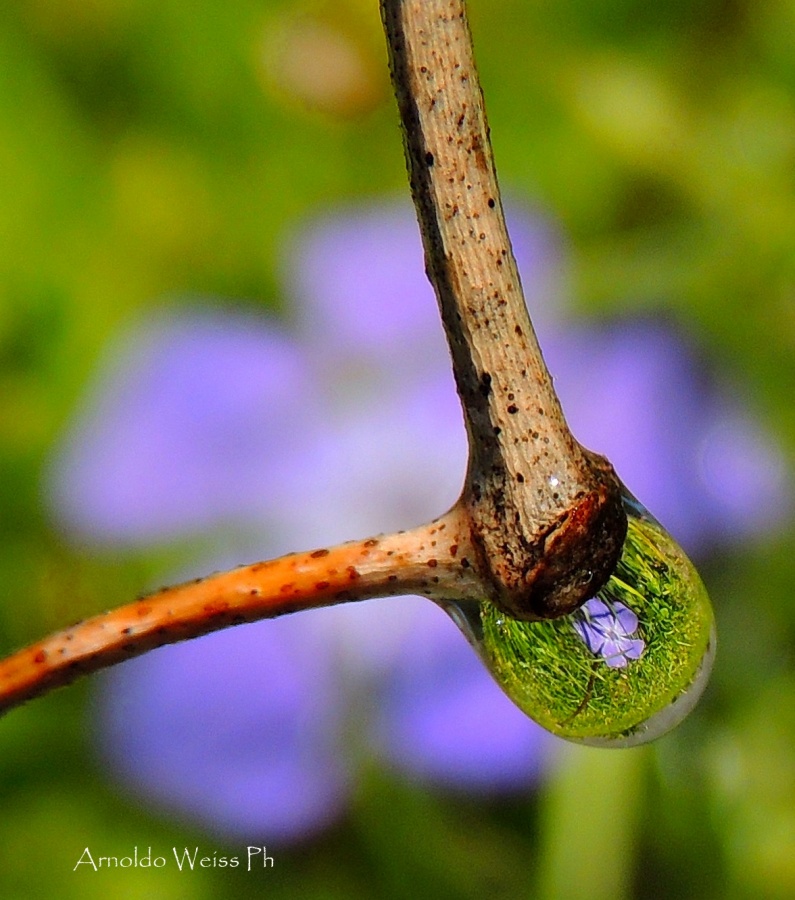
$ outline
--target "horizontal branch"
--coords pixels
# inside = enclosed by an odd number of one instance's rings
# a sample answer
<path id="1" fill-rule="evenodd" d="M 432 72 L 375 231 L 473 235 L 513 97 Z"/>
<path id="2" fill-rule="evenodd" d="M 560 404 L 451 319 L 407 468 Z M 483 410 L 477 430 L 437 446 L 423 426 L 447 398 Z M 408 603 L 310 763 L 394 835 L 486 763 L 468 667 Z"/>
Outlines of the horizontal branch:
<path id="1" fill-rule="evenodd" d="M 483 597 L 483 587 L 474 552 L 457 508 L 445 516 L 415 530 L 342 544 L 331 548 L 290 554 L 271 561 L 256 563 L 163 590 L 117 609 L 76 624 L 0 661 L 0 712 L 86 675 L 164 645 L 193 638 L 226 627 L 308 609 L 383 596 L 418 594 L 441 600 Z"/>

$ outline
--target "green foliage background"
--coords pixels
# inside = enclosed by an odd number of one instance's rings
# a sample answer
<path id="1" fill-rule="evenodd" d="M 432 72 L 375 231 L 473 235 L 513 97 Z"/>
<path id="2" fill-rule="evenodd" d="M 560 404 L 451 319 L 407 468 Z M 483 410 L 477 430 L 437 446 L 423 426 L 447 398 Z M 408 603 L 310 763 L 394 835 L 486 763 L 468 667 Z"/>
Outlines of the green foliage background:
<path id="1" fill-rule="evenodd" d="M 162 558 L 80 554 L 51 531 L 42 513 L 40 473 L 110 333 L 131 314 L 205 293 L 280 309 L 278 240 L 291 223 L 322 205 L 408 189 L 375 0 L 234 0 L 3 0 L 0 14 L 0 651 L 7 651 L 77 618 L 129 599 Z M 708 562 L 703 574 L 715 602 L 721 640 L 714 681 L 697 713 L 674 734 L 650 748 L 613 753 L 571 747 L 538 792 L 500 802 L 429 792 L 371 766 L 346 819 L 315 842 L 295 849 L 272 848 L 277 866 L 268 872 L 71 871 L 85 845 L 121 857 L 137 847 L 200 846 L 211 853 L 239 852 L 131 805 L 106 781 L 91 749 L 87 685 L 80 684 L 9 714 L 0 724 L 0 895 L 11 900 L 39 897 L 142 897 L 401 898 L 431 891 L 439 898 L 790 898 L 795 896 L 795 671 L 793 664 L 795 555 L 791 531 Z M 569 238 L 572 291 L 586 314 L 664 308 L 686 328 L 756 407 L 792 458 L 795 433 L 795 5 L 789 0 L 677 0 L 662 5 L 633 0 L 471 0 L 470 12 L 502 183 L 558 219 Z M 341 35 L 362 59 L 363 88 L 312 109 L 266 60 L 274 46 L 287 43 L 300 14 Z"/>

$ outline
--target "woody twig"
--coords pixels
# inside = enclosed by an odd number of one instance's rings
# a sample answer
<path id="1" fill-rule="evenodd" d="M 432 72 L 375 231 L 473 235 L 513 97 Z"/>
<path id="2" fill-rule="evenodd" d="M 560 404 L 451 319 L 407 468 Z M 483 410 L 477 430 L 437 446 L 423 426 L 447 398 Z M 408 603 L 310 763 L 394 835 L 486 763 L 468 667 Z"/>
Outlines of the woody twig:
<path id="1" fill-rule="evenodd" d="M 0 712 L 78 677 L 159 646 L 241 623 L 325 605 L 387 595 L 418 593 L 440 602 L 465 599 L 490 601 L 515 618 L 534 620 L 570 613 L 606 583 L 620 555 L 626 531 L 618 481 L 608 462 L 579 446 L 567 427 L 532 328 L 505 225 L 481 93 L 463 0 L 380 0 L 392 75 L 399 106 L 412 191 L 424 242 L 427 270 L 439 301 L 468 432 L 471 458 L 460 501 L 444 516 L 414 530 L 261 562 L 162 591 L 64 630 L 0 662 Z"/>

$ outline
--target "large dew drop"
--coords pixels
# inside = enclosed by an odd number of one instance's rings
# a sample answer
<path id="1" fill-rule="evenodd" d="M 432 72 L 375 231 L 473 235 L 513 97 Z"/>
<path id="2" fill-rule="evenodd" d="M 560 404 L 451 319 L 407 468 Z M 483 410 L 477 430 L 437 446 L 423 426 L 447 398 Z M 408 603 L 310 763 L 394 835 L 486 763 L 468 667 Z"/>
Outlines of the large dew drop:
<path id="1" fill-rule="evenodd" d="M 714 617 L 707 593 L 693 565 L 669 535 L 634 499 L 626 498 L 628 531 L 621 559 L 607 585 L 573 615 L 543 622 L 522 622 L 507 616 L 489 602 L 453 604 L 448 609 L 506 693 L 526 714 L 554 734 L 578 743 L 623 748 L 653 740 L 677 725 L 695 705 L 709 678 L 715 651 Z"/>

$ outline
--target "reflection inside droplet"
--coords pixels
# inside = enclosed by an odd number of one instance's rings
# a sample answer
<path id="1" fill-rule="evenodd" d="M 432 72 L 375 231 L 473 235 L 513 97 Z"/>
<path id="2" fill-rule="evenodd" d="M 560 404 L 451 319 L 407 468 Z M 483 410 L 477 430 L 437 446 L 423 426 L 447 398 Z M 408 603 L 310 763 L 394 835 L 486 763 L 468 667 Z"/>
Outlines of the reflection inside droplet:
<path id="1" fill-rule="evenodd" d="M 579 743 L 624 748 L 654 739 L 676 726 L 692 709 L 706 686 L 714 658 L 715 640 L 713 613 L 706 591 L 694 567 L 676 543 L 634 498 L 625 496 L 628 530 L 622 556 L 606 587 L 572 615 L 556 620 L 526 623 L 509 617 L 488 602 L 452 604 L 446 609 L 472 643 L 499 684 L 523 711 L 554 734 Z"/>

